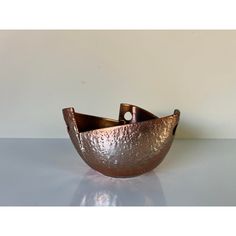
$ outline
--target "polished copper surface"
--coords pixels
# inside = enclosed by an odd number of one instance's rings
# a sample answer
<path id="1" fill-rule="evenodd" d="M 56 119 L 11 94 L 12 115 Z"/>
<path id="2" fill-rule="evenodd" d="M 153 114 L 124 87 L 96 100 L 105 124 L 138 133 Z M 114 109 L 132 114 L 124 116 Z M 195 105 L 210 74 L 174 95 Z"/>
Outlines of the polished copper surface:
<path id="1" fill-rule="evenodd" d="M 140 175 L 153 169 L 162 161 L 169 150 L 174 138 L 176 129 L 179 121 L 180 111 L 176 109 L 172 115 L 160 118 L 145 110 L 134 105 L 121 103 L 120 107 L 119 120 L 115 120 L 78 113 L 75 112 L 74 108 L 67 108 L 63 109 L 63 113 L 69 135 L 76 149 L 84 161 L 92 168 L 105 175 L 113 177 L 130 177 Z M 125 114 L 131 112 L 131 119 L 127 121 Z"/>

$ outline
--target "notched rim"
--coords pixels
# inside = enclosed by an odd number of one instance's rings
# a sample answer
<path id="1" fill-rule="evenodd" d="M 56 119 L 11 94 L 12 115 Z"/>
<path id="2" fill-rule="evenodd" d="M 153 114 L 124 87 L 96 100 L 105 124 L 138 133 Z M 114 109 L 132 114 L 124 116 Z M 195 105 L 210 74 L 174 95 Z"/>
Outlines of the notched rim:
<path id="1" fill-rule="evenodd" d="M 83 133 L 87 133 L 92 132 L 97 130 L 101 131 L 102 130 L 108 130 L 112 128 L 126 127 L 131 127 L 135 124 L 140 123 L 145 123 L 151 120 L 156 119 L 163 119 L 163 120 L 175 117 L 179 120 L 180 112 L 177 108 L 172 115 L 165 116 L 160 118 L 153 114 L 135 105 L 130 104 L 126 103 L 121 103 L 120 106 L 119 116 L 119 120 L 112 119 L 108 118 L 85 114 L 83 113 L 77 113 L 73 107 L 65 108 L 62 109 L 65 121 L 67 125 L 68 133 L 70 130 L 70 123 L 73 123 L 77 128 L 77 132 L 82 134 Z M 125 120 L 124 116 L 126 112 L 130 112 L 132 114 L 132 118 L 129 120 Z M 176 130 L 178 124 L 178 120 L 175 129 Z M 175 131 L 172 133 L 175 134 Z"/>

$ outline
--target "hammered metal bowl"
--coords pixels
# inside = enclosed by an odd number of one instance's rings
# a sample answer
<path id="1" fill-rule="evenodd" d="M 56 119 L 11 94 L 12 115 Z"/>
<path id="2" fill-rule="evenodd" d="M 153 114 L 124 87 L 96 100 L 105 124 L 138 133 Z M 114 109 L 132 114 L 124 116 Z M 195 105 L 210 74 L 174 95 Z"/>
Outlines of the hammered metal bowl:
<path id="1" fill-rule="evenodd" d="M 160 118 L 145 110 L 134 105 L 121 103 L 120 107 L 119 120 L 115 120 L 78 113 L 75 112 L 74 108 L 67 108 L 63 109 L 63 114 L 67 127 L 68 132 L 75 147 L 83 160 L 92 168 L 105 175 L 113 177 L 130 177 L 137 176 L 152 170 L 162 161 L 169 150 L 173 141 L 179 120 L 180 111 L 175 109 L 174 114 Z M 127 121 L 126 113 L 131 113 L 131 118 Z"/>

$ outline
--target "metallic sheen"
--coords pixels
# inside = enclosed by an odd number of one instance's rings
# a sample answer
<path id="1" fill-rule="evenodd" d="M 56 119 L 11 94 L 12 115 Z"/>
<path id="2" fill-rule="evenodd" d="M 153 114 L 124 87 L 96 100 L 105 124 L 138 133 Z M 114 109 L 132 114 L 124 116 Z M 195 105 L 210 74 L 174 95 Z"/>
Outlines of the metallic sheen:
<path id="1" fill-rule="evenodd" d="M 120 107 L 119 120 L 115 120 L 78 113 L 75 112 L 74 108 L 67 108 L 63 109 L 63 113 L 69 135 L 76 149 L 84 161 L 92 168 L 105 175 L 113 177 L 131 177 L 139 175 L 152 170 L 162 161 L 169 150 L 174 138 L 175 132 L 179 121 L 180 111 L 176 109 L 172 115 L 160 118 L 145 110 L 134 105 L 121 103 Z M 126 121 L 125 116 L 127 112 L 131 112 L 131 119 Z"/>

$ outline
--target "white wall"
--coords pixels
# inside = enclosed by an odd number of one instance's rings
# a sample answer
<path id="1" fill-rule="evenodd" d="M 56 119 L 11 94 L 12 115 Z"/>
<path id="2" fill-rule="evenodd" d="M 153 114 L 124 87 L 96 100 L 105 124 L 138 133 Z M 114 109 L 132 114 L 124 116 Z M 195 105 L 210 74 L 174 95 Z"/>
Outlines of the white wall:
<path id="1" fill-rule="evenodd" d="M 182 111 L 180 125 L 177 132 L 177 137 L 184 138 L 236 138 L 236 31 L 0 31 L 0 107 L 1 111 L 0 124 L 0 137 L 68 137 L 66 131 L 61 112 L 62 107 L 74 106 L 80 112 L 114 118 L 118 117 L 119 103 L 126 102 L 138 105 L 158 115 L 167 115 L 172 113 L 175 107 Z"/>

